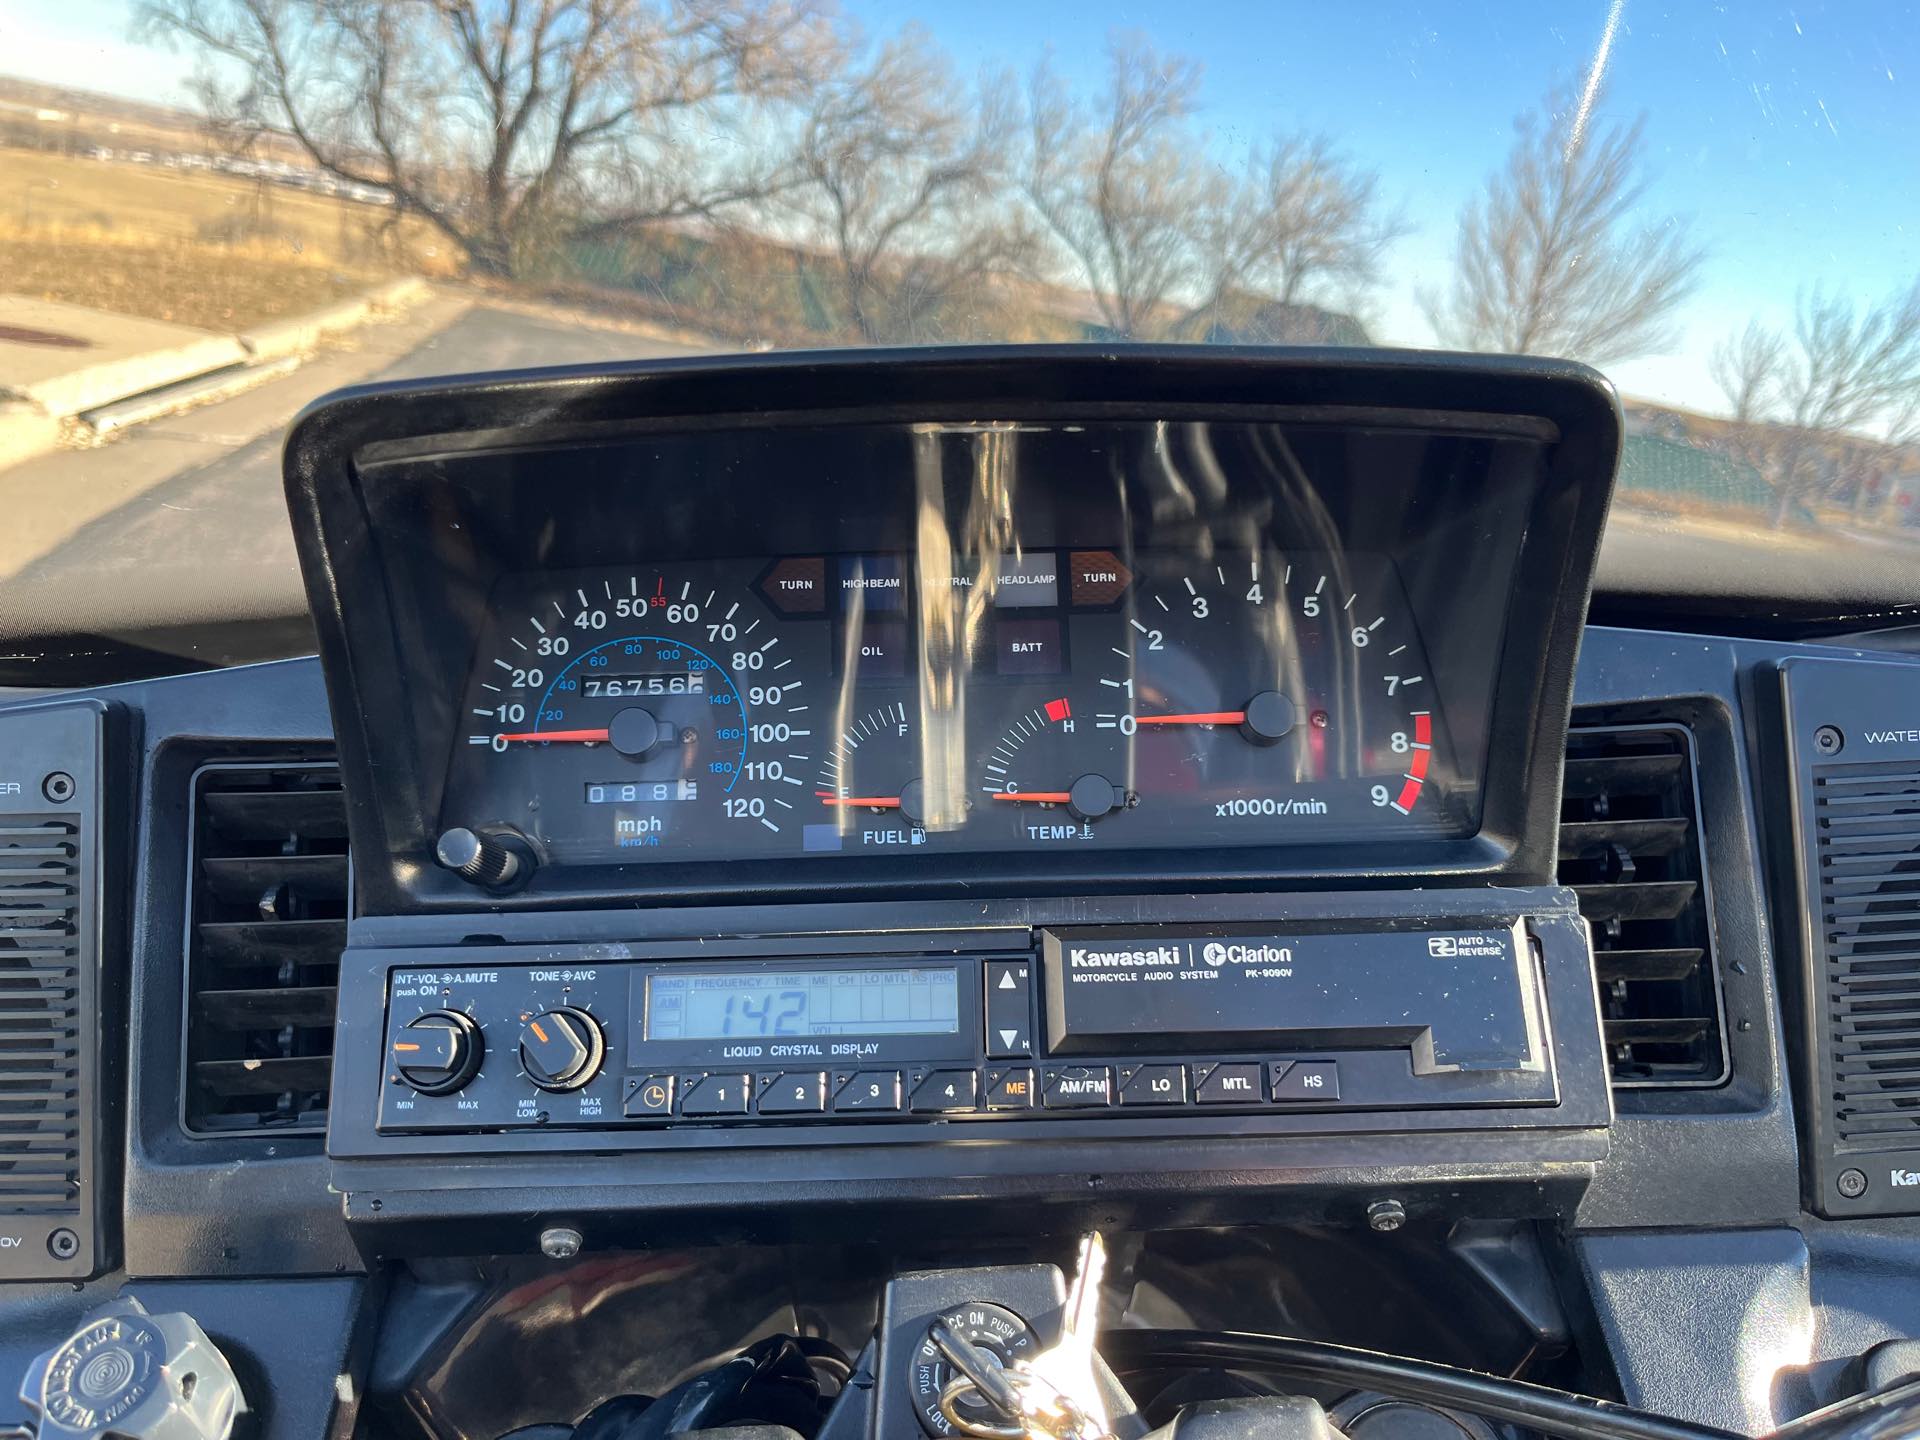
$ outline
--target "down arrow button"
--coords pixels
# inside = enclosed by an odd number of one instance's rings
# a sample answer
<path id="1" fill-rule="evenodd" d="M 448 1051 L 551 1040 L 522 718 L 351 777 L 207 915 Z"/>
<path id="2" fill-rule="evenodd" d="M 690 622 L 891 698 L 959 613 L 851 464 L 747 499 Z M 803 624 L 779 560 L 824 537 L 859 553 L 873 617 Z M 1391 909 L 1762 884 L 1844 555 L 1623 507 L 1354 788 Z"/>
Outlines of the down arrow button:
<path id="1" fill-rule="evenodd" d="M 989 1058 L 1000 1059 L 1029 1055 L 1032 1051 L 1032 961 L 990 961 L 985 964 L 985 991 L 984 1020 L 986 1053 Z"/>

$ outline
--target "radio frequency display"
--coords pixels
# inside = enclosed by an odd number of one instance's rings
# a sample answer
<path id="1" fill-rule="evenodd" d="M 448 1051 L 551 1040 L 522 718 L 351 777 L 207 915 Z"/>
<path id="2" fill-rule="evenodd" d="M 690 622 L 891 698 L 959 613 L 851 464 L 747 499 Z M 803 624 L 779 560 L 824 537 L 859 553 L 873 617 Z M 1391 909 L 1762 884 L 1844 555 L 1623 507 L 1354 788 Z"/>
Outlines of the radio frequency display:
<path id="1" fill-rule="evenodd" d="M 953 967 L 891 969 L 850 969 L 740 973 L 710 972 L 656 975 L 648 980 L 646 1036 L 649 1040 L 708 1040 L 750 1036 L 878 1036 L 955 1034 L 959 1025 L 958 973 Z"/>

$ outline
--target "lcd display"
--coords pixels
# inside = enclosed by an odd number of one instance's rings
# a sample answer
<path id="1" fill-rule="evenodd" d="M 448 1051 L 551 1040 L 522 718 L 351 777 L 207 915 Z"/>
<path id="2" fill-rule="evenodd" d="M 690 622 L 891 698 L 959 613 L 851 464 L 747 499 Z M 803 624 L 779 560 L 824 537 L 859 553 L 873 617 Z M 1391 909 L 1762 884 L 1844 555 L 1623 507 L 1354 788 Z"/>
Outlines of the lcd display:
<path id="1" fill-rule="evenodd" d="M 954 967 L 852 968 L 812 971 L 704 972 L 660 974 L 649 977 L 645 1033 L 648 1040 L 705 1040 L 765 1036 L 884 1036 L 957 1034 L 959 1026 L 959 979 Z"/>

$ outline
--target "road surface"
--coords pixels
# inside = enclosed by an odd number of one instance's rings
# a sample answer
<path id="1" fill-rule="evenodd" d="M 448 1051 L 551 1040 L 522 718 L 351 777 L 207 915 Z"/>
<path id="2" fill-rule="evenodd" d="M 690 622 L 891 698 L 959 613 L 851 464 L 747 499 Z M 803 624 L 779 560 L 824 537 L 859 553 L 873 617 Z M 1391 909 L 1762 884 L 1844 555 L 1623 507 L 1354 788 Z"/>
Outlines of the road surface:
<path id="1" fill-rule="evenodd" d="M 297 613 L 305 608 L 279 474 L 285 424 L 309 401 L 341 385 L 447 374 L 692 353 L 689 349 L 628 332 L 439 295 L 392 324 L 363 329 L 347 347 L 321 354 L 296 372 L 224 401 L 150 423 L 96 449 L 57 451 L 0 472 L 0 635 L 42 634 L 54 631 L 113 634 L 227 618 Z"/>

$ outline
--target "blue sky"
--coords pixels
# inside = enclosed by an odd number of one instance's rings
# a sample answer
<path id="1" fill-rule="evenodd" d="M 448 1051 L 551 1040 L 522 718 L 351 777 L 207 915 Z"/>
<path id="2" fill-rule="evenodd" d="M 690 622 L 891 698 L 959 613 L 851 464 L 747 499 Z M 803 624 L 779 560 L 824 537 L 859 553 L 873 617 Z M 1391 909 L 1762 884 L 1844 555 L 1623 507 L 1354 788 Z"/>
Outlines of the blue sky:
<path id="1" fill-rule="evenodd" d="M 1629 0 L 1611 54 L 1607 114 L 1648 117 L 1649 215 L 1683 215 L 1710 253 L 1701 288 L 1680 315 L 1676 351 L 1614 367 L 1614 379 L 1632 393 L 1713 409 L 1719 401 L 1704 364 L 1713 342 L 1754 315 L 1776 323 L 1789 319 L 1796 293 L 1817 283 L 1871 300 L 1920 274 L 1920 19 L 1912 5 L 1727 3 L 1662 6 Z M 1433 339 L 1416 296 L 1444 282 L 1460 206 L 1505 156 L 1514 117 L 1556 81 L 1583 74 L 1606 26 L 1607 0 L 1429 5 L 1176 0 L 1096 4 L 1081 0 L 841 0 L 848 11 L 877 33 L 917 20 L 969 70 L 985 63 L 1027 68 L 1046 50 L 1071 82 L 1097 84 L 1109 31 L 1130 28 L 1205 65 L 1203 124 L 1223 159 L 1278 130 L 1323 130 L 1380 175 L 1383 195 L 1404 209 L 1413 231 L 1389 254 L 1387 280 L 1367 316 L 1380 340 L 1417 344 Z M 160 100 L 181 101 L 189 60 L 132 44 L 127 0 L 0 0 L 0 70 Z"/>

